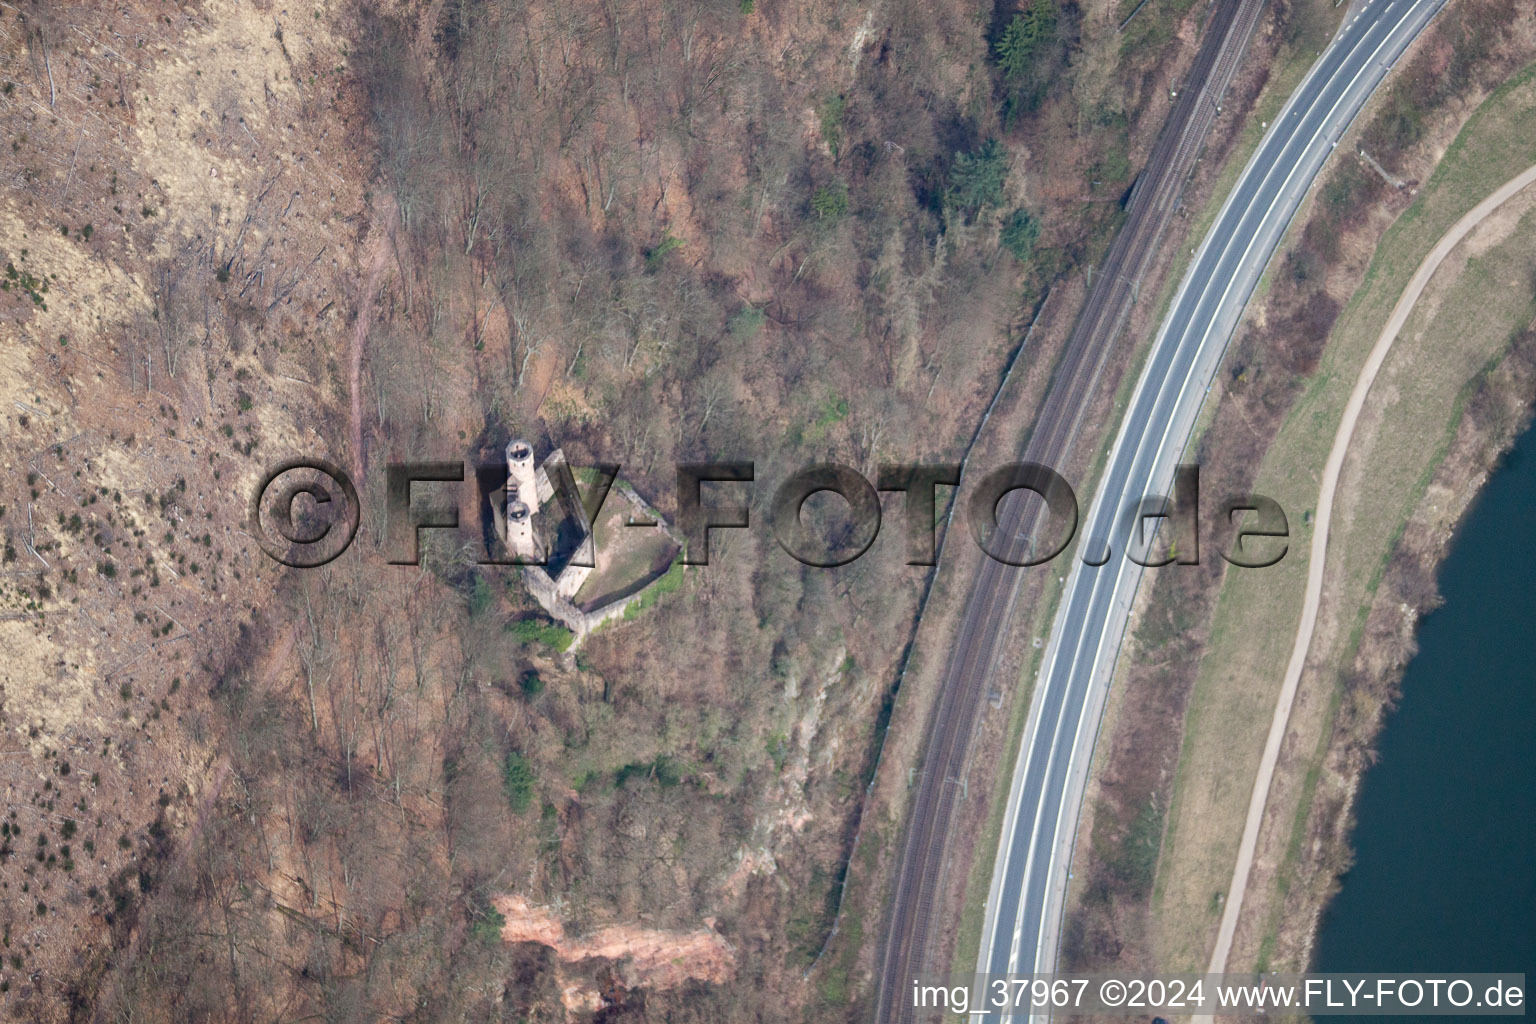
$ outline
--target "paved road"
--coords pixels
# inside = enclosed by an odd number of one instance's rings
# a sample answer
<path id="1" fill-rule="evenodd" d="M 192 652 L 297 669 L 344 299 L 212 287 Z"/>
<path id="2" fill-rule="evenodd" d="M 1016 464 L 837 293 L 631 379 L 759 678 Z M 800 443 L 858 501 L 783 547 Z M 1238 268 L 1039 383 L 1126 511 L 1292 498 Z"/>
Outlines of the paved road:
<path id="1" fill-rule="evenodd" d="M 986 913 L 978 971 L 991 974 L 1049 972 L 1056 966 L 1062 908 L 1088 764 L 1141 567 L 1122 555 L 1134 524 L 1124 510 L 1143 496 L 1166 493 L 1210 383 L 1250 294 L 1302 199 L 1339 137 L 1396 60 L 1446 0 L 1370 0 L 1358 4 L 1267 132 L 1205 239 L 1160 329 L 1114 445 L 1098 495 L 1083 524 L 1086 551 L 1102 552 L 1107 537 L 1115 555 L 1099 569 L 1073 562 L 1035 693 L 1009 797 Z"/>

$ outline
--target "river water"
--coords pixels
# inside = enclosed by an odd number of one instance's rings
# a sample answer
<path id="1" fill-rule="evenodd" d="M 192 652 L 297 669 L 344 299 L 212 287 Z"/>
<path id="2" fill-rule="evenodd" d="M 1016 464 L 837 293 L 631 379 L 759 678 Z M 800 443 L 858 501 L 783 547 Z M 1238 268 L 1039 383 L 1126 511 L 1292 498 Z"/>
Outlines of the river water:
<path id="1" fill-rule="evenodd" d="M 1496 971 L 1536 973 L 1536 429 L 1523 436 L 1469 513 L 1440 572 L 1444 604 L 1420 623 L 1420 649 L 1405 672 L 1399 708 L 1388 717 L 1379 739 L 1380 760 L 1364 776 L 1357 799 L 1356 860 L 1322 922 L 1313 970 L 1331 972 Z"/>

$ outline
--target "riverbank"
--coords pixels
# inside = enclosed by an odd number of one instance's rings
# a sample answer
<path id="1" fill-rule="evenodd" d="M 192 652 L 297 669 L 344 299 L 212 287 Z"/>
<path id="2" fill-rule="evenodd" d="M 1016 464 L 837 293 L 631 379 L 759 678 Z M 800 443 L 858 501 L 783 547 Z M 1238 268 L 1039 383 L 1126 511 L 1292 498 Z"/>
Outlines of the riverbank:
<path id="1" fill-rule="evenodd" d="M 1529 627 L 1533 611 L 1527 579 L 1536 554 L 1529 510 L 1536 505 L 1536 433 L 1528 427 L 1472 506 L 1437 577 L 1445 605 L 1426 617 L 1418 634 L 1419 649 L 1402 678 L 1402 704 L 1391 713 L 1374 749 L 1378 756 L 1360 784 L 1353 843 L 1359 854 L 1322 919 L 1314 962 L 1316 971 L 1525 970 L 1536 960 L 1536 934 L 1529 915 L 1536 902 L 1536 866 L 1529 853 L 1536 836 L 1536 768 L 1528 754 L 1536 742 L 1536 642 Z"/>
<path id="2" fill-rule="evenodd" d="M 1250 963 L 1263 969 L 1310 963 L 1320 917 L 1339 888 L 1338 879 L 1353 861 L 1354 805 L 1361 777 L 1377 758 L 1376 743 L 1388 711 L 1397 703 L 1404 671 L 1418 649 L 1418 619 L 1441 604 L 1436 578 L 1466 515 L 1500 460 L 1531 420 L 1531 395 L 1536 393 L 1536 333 L 1528 316 L 1526 325 L 1454 398 L 1461 415 L 1441 450 L 1437 468 L 1421 477 L 1421 497 L 1374 581 L 1374 595 L 1359 611 L 1340 650 L 1328 705 L 1332 717 L 1319 739 L 1322 755 L 1304 766 L 1312 799 L 1266 822 L 1273 870 L 1249 882 L 1255 890 L 1262 884 L 1270 894 L 1267 908 L 1245 909 L 1230 965 Z M 1536 218 L 1527 215 L 1523 231 L 1536 231 Z M 1526 266 L 1536 256 L 1532 246 L 1524 245 Z M 1287 738 L 1293 742 L 1305 736 L 1295 731 Z"/>

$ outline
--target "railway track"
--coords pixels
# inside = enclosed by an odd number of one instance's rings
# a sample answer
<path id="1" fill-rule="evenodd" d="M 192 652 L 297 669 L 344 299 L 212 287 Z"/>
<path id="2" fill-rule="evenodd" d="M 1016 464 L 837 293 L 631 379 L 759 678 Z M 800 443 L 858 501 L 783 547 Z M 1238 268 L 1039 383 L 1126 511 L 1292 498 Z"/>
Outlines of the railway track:
<path id="1" fill-rule="evenodd" d="M 1394 66 L 1447 0 L 1356 0 L 1331 40 L 1276 114 L 1219 210 L 1163 316 L 1105 463 L 1082 533 L 1095 554 L 1138 541 L 1126 505 L 1141 496 L 1167 493 L 1242 313 L 1297 211 L 1342 137 Z M 1112 565 L 1071 562 L 1031 700 L 1029 724 L 1010 785 L 988 898 L 977 970 L 993 975 L 1053 971 L 1057 966 L 1079 820 L 1098 731 L 1144 569 L 1134 558 L 1119 557 Z M 993 1024 L 1003 1015 L 988 1011 L 978 1019 Z"/>
<path id="2" fill-rule="evenodd" d="M 1168 120 L 1132 193 L 1127 220 L 1113 242 L 1067 344 L 1059 372 L 1046 397 L 1023 459 L 1049 466 L 1064 466 L 1110 353 L 1131 312 L 1145 274 L 1177 205 L 1262 8 L 1262 0 L 1217 0 L 1204 40 Z M 977 714 L 1012 615 L 1025 570 L 986 558 L 971 590 L 945 672 L 909 820 L 879 964 L 876 1021 L 910 1022 L 916 1013 L 902 996 L 914 975 L 943 966 L 932 961 L 934 913 L 949 847 L 949 829 L 965 774 Z M 997 531 L 1011 560 L 1018 560 L 1033 542 L 1037 516 L 1007 502 Z"/>

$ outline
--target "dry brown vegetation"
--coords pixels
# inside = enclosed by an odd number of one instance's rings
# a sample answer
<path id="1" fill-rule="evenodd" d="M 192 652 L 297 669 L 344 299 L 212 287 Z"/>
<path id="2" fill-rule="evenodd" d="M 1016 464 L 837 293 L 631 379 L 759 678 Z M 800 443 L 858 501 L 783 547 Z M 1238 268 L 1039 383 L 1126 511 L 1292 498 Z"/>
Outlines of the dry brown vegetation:
<path id="1" fill-rule="evenodd" d="M 1220 563 L 1189 571 L 1158 573 L 1143 601 L 1119 700 L 1126 713 L 1111 713 L 1098 756 L 1102 759 L 1082 833 L 1078 892 L 1065 937 L 1067 959 L 1077 968 L 1199 969 L 1206 938 L 1192 930 L 1169 965 L 1150 931 L 1170 799 L 1174 791 L 1192 687 L 1211 640 L 1212 612 L 1226 572 Z M 1250 488 L 1266 451 L 1310 381 L 1336 318 L 1362 279 L 1383 232 L 1411 204 L 1413 180 L 1395 189 L 1363 159 L 1345 154 L 1326 169 L 1314 202 L 1269 272 L 1269 284 L 1228 354 L 1219 405 L 1198 447 L 1203 489 L 1225 494 Z M 1531 39 L 1516 27 L 1518 3 L 1494 0 L 1451 7 L 1435 23 L 1367 116 L 1358 138 L 1368 153 L 1392 173 L 1426 178 L 1451 137 L 1488 91 L 1531 58 Z M 1405 536 L 1372 608 L 1373 630 L 1346 688 L 1345 703 L 1369 709 L 1370 729 L 1342 720 L 1334 726 L 1341 752 L 1330 760 L 1328 772 L 1344 780 L 1368 750 L 1376 716 L 1411 648 L 1411 635 L 1382 627 L 1383 609 L 1433 607 L 1435 552 Z M 1296 889 L 1306 908 L 1289 907 L 1284 963 L 1303 967 L 1312 918 L 1346 852 L 1342 803 L 1333 797 L 1313 809 L 1306 863 L 1297 869 L 1307 882 Z M 1509 414 L 1494 429 L 1480 430 L 1469 413 L 1461 443 L 1469 465 L 1482 465 L 1509 437 Z M 1525 356 L 1516 344 L 1507 371 L 1485 382 L 1473 403 L 1502 409 L 1517 395 Z M 1210 912 L 1219 915 L 1222 876 Z M 1305 526 L 1292 519 L 1293 538 Z"/>
<path id="2" fill-rule="evenodd" d="M 505 1019 L 842 1019 L 868 994 L 856 919 L 810 985 L 804 975 L 826 939 L 924 574 L 903 564 L 899 529 L 847 569 L 807 570 L 783 555 L 766 530 L 716 535 L 713 560 L 641 617 L 603 629 L 570 658 L 506 571 L 481 568 L 450 543 L 430 543 L 420 569 L 383 564 L 381 466 L 393 457 L 487 458 L 513 431 L 617 462 L 645 497 L 670 513 L 674 459 L 756 458 L 755 519 L 779 477 L 815 458 L 858 466 L 962 452 L 1046 288 L 1103 247 L 1198 25 L 1198 12 L 1148 5 L 1138 46 L 1122 48 L 1109 4 L 1061 5 L 1029 75 L 1001 77 L 990 49 L 1018 9 L 941 3 L 880 8 L 731 2 L 331 4 L 82 7 L 30 1 L 0 8 L 0 246 L 15 272 L 0 297 L 4 574 L 0 579 L 6 829 L 0 840 L 0 1007 L 26 1020 Z M 321 571 L 279 572 L 244 532 L 245 501 L 265 465 L 290 454 L 324 455 L 356 471 L 365 510 L 355 549 Z M 536 907 L 565 939 L 503 942 L 510 907 Z M 1035 395 L 1050 373 L 1050 346 L 1020 360 Z M 662 969 L 702 950 L 714 958 L 701 973 Z"/>

